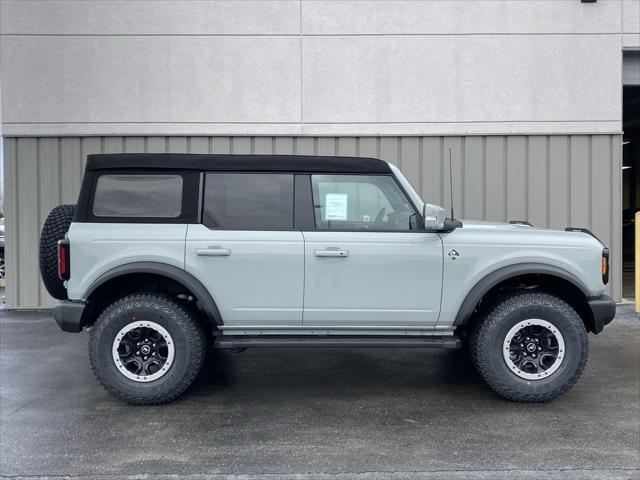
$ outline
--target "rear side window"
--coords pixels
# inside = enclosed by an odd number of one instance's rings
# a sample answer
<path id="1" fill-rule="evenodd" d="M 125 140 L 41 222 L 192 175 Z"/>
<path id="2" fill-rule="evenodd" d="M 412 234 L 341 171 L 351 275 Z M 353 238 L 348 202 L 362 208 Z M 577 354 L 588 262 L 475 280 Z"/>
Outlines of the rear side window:
<path id="1" fill-rule="evenodd" d="M 96 185 L 93 206 L 93 215 L 97 217 L 142 217 L 175 218 L 181 216 L 182 206 L 183 178 L 179 175 L 110 174 L 99 175 Z"/>
<path id="2" fill-rule="evenodd" d="M 291 230 L 293 226 L 293 174 L 262 174 L 210 173 L 206 175 L 205 186 L 203 222 L 208 228 L 239 230 Z"/>

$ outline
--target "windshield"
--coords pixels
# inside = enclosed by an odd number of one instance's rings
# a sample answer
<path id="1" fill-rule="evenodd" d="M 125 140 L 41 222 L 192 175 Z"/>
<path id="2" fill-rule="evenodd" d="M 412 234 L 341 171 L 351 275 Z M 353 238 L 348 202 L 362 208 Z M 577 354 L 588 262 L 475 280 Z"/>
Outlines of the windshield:
<path id="1" fill-rule="evenodd" d="M 398 168 L 392 164 L 389 163 L 389 167 L 390 167 L 394 175 L 409 196 L 419 212 L 423 212 L 424 207 L 424 203 L 423 201 L 408 180 L 406 179 Z"/>

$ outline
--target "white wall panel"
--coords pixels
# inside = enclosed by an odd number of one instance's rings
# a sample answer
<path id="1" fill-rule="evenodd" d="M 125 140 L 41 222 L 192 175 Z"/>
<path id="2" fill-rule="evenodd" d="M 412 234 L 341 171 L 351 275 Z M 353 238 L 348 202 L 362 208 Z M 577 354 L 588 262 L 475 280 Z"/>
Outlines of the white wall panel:
<path id="1" fill-rule="evenodd" d="M 622 16 L 623 45 L 624 48 L 629 48 L 640 49 L 640 0 L 622 0 Z"/>
<path id="2" fill-rule="evenodd" d="M 381 0 L 355 1 L 351 0 L 302 0 L 302 27 L 306 34 L 471 34 L 546 33 L 611 33 L 619 30 L 621 7 L 619 1 L 601 0 L 600 5 L 580 4 L 580 0 L 414 0 L 407 1 Z M 633 6 L 626 6 L 627 10 L 631 10 Z"/>
<path id="3" fill-rule="evenodd" d="M 585 122 L 581 129 L 587 132 L 598 129 L 601 122 L 607 128 L 621 118 L 620 50 L 619 38 L 608 36 L 573 36 L 559 37 L 537 36 L 462 36 L 455 39 L 439 36 L 357 36 L 339 37 L 304 37 L 304 117 L 309 134 L 309 124 L 341 122 L 362 124 L 391 122 L 402 123 L 437 124 L 432 129 L 437 132 L 438 124 L 503 123 L 517 130 L 522 122 L 543 122 L 563 131 L 567 122 Z"/>
<path id="4" fill-rule="evenodd" d="M 1 66 L 3 74 L 3 120 L 7 126 L 35 121 L 39 123 L 103 124 L 134 123 L 150 123 L 166 121 L 172 124 L 218 122 L 253 122 L 257 123 L 296 122 L 300 120 L 299 97 L 300 52 L 298 39 L 283 37 L 11 37 L 3 37 Z"/>
<path id="5" fill-rule="evenodd" d="M 3 0 L 0 4 L 0 60 L 4 133 L 11 136 L 150 135 L 279 135 L 357 136 L 370 135 L 568 134 L 619 133 L 621 127 L 620 96 L 621 47 L 635 38 L 637 1 L 605 0 L 585 5 L 578 0 L 465 0 L 327 1 L 307 0 L 133 1 Z"/>
<path id="6" fill-rule="evenodd" d="M 2 0 L 0 22 L 0 28 L 4 34 L 42 34 L 57 35 L 61 34 L 88 35 L 180 35 L 235 34 L 297 34 L 299 30 L 299 0 L 293 0 L 135 0 L 117 1 L 109 0 Z"/>
<path id="7" fill-rule="evenodd" d="M 633 34 L 622 34 L 622 40 L 623 48 L 630 50 L 636 50 L 640 49 L 640 33 Z"/>

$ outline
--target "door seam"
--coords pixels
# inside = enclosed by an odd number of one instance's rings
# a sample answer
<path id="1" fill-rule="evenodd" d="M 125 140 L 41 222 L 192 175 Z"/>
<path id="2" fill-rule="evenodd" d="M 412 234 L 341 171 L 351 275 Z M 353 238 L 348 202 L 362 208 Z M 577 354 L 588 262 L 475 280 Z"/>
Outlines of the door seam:
<path id="1" fill-rule="evenodd" d="M 444 288 L 445 261 L 444 254 L 444 240 L 441 234 L 436 233 L 440 240 L 441 244 L 441 260 L 442 258 L 441 266 L 440 297 L 440 302 L 437 319 L 435 324 L 433 328 L 437 329 L 438 326 L 441 319 L 443 306 Z"/>
<path id="2" fill-rule="evenodd" d="M 305 298 L 306 294 L 306 257 L 307 259 L 306 250 L 306 241 L 303 230 L 299 232 L 302 234 L 303 246 L 303 274 L 302 297 L 302 301 L 301 322 L 301 326 L 304 326 Z"/>
<path id="3" fill-rule="evenodd" d="M 186 226 L 184 242 L 183 249 L 183 263 L 182 267 L 186 272 L 186 266 L 187 246 L 187 241 L 189 229 L 189 224 L 186 225 Z"/>

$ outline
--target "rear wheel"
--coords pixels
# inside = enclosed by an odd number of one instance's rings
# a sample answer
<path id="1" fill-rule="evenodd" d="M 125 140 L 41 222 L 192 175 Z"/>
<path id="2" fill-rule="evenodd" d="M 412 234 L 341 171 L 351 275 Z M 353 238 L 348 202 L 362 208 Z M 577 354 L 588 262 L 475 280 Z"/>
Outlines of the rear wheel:
<path id="1" fill-rule="evenodd" d="M 574 309 L 561 299 L 546 293 L 519 293 L 504 297 L 493 306 L 485 319 L 477 324 L 472 333 L 470 342 L 472 358 L 478 371 L 491 388 L 507 399 L 522 402 L 544 402 L 562 395 L 576 382 L 586 365 L 588 354 L 588 339 L 584 323 Z"/>
<path id="2" fill-rule="evenodd" d="M 205 333 L 196 318 L 184 307 L 169 297 L 147 294 L 133 294 L 110 305 L 100 316 L 90 334 L 89 355 L 92 368 L 100 384 L 115 396 L 131 404 L 160 404 L 169 402 L 179 396 L 190 386 L 202 367 L 206 350 Z"/>

